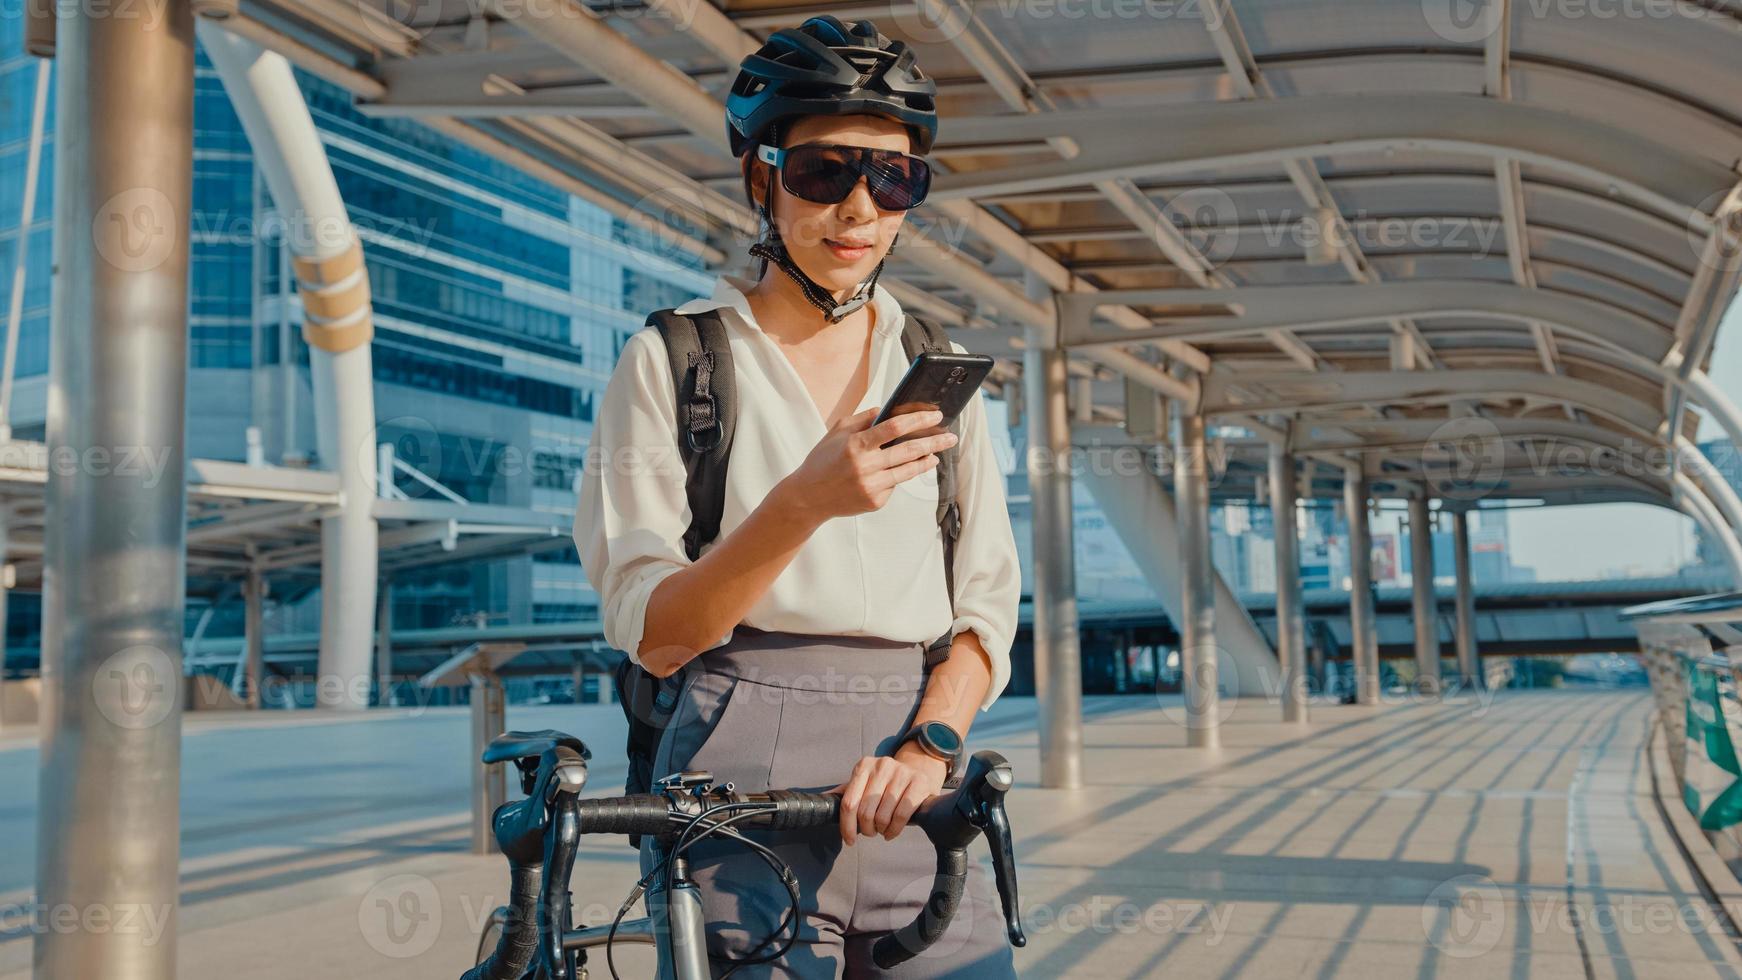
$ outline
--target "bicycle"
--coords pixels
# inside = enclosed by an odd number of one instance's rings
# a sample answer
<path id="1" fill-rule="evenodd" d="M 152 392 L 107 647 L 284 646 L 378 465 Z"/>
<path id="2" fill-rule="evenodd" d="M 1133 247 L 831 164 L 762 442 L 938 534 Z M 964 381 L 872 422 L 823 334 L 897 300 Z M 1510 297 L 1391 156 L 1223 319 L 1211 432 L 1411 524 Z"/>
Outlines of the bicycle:
<path id="1" fill-rule="evenodd" d="M 831 826 L 839 820 L 840 796 L 791 790 L 738 794 L 730 782 L 718 787 L 708 771 L 684 771 L 663 777 L 652 794 L 582 799 L 591 753 L 580 740 L 559 731 L 507 732 L 492 741 L 481 758 L 485 764 L 514 762 L 526 797 L 500 806 L 493 817 L 494 836 L 511 869 L 510 903 L 496 910 L 479 941 L 478 962 L 460 980 L 587 980 L 587 950 L 603 945 L 612 978 L 618 977 L 611 956 L 614 942 L 645 944 L 656 947 L 659 980 L 707 980 L 711 977 L 700 891 L 689 877 L 686 849 L 713 834 L 736 840 L 760 854 L 779 875 L 789 894 L 790 912 L 768 938 L 724 972 L 781 958 L 796 939 L 800 914 L 798 883 L 788 867 L 769 848 L 737 832 L 739 826 L 781 831 Z M 1012 842 L 1003 798 L 1014 783 L 1010 765 L 1002 755 L 985 749 L 972 756 L 958 789 L 931 798 L 908 822 L 928 835 L 939 857 L 930 897 L 913 921 L 876 940 L 872 960 L 884 970 L 917 956 L 941 937 L 956 912 L 967 879 L 967 846 L 984 832 L 992 852 L 995 880 L 1010 941 L 1017 948 L 1027 944 L 1020 922 Z M 642 834 L 655 841 L 655 869 L 639 881 L 609 926 L 573 927 L 569 881 L 582 834 Z M 629 921 L 623 916 L 645 894 L 647 915 Z M 790 932 L 776 950 L 762 953 L 777 936 Z"/>

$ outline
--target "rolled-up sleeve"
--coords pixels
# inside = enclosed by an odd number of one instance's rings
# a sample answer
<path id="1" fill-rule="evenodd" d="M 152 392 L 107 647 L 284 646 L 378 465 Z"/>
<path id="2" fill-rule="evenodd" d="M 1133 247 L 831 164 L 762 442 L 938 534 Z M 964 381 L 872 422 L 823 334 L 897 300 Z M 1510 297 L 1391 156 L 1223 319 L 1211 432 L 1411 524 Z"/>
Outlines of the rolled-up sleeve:
<path id="1" fill-rule="evenodd" d="M 1010 652 L 1016 631 L 1021 588 L 1019 559 L 1005 496 L 1004 478 L 989 431 L 983 392 L 976 392 L 963 416 L 958 455 L 958 494 L 962 523 L 955 556 L 955 616 L 951 635 L 970 628 L 976 633 L 991 660 L 992 678 L 980 710 L 987 710 L 1009 682 Z M 952 342 L 955 352 L 966 353 L 962 345 Z"/>
<path id="2" fill-rule="evenodd" d="M 591 440 L 584 459 L 573 534 L 585 576 L 600 598 L 600 617 L 605 641 L 639 662 L 648 601 L 660 581 L 691 564 L 682 543 L 690 519 L 683 464 L 676 445 L 675 396 L 663 342 L 655 328 L 646 327 L 629 338 L 601 399 Z"/>

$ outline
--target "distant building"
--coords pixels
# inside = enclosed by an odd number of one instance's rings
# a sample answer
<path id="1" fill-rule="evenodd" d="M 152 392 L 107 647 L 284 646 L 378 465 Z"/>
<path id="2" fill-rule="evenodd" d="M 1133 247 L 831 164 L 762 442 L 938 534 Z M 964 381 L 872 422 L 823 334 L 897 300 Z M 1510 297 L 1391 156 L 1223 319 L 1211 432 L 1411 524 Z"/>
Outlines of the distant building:
<path id="1" fill-rule="evenodd" d="M 376 325 L 372 346 L 377 418 L 402 457 L 468 500 L 567 513 L 574 509 L 573 479 L 592 429 L 594 408 L 625 341 L 652 311 L 707 293 L 712 280 L 690 256 L 674 255 L 594 206 L 409 120 L 365 117 L 345 91 L 300 71 L 297 75 L 367 259 Z M 259 426 L 269 462 L 318 466 L 307 347 L 300 336 L 301 311 L 274 207 L 222 83 L 202 52 L 197 59 L 189 322 L 188 455 L 241 461 L 247 425 Z M 572 548 L 486 564 L 447 566 L 394 579 L 394 622 L 402 627 L 446 625 L 455 617 L 482 612 L 499 621 L 551 621 L 591 616 L 597 604 Z M 14 430 L 20 438 L 43 438 L 48 361 L 54 136 L 52 110 L 27 264 L 28 275 L 18 353 Z M 0 264 L 10 269 L 19 244 L 18 221 L 37 61 L 22 54 L 23 17 L 12 17 L 0 29 L 0 103 Z M 35 647 L 40 623 L 36 597 L 17 595 L 8 608 L 9 647 Z M 313 630 L 318 622 L 317 596 L 270 618 L 272 629 Z M 212 625 L 212 634 L 239 633 L 240 603 L 231 603 Z"/>

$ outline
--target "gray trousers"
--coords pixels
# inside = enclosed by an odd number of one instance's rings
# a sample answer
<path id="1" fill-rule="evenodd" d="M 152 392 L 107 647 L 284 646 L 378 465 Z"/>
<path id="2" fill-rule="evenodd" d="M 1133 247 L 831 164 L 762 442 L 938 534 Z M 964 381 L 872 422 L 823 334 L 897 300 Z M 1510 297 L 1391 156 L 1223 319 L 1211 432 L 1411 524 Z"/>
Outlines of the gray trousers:
<path id="1" fill-rule="evenodd" d="M 679 702 L 654 761 L 655 778 L 682 769 L 703 769 L 745 793 L 777 788 L 823 791 L 844 782 L 860 757 L 891 754 L 914 717 L 922 691 L 923 645 L 881 639 L 770 632 L 739 626 L 728 643 L 702 654 L 687 667 Z M 1015 977 L 1013 961 L 995 891 L 977 853 L 973 853 L 964 896 L 952 925 L 932 948 L 891 971 L 881 971 L 870 961 L 873 941 L 914 918 L 929 895 L 936 864 L 935 850 L 923 833 L 912 827 L 891 841 L 861 835 L 852 847 L 845 846 L 835 825 L 803 832 L 745 832 L 780 855 L 798 879 L 802 914 L 797 942 L 776 962 L 740 968 L 733 977 L 856 978 L 878 976 L 972 980 Z M 688 849 L 691 871 L 702 893 L 710 954 L 741 958 L 779 925 L 789 908 L 789 895 L 764 861 L 741 844 L 712 837 Z M 641 860 L 644 875 L 652 867 L 652 843 L 644 838 Z"/>

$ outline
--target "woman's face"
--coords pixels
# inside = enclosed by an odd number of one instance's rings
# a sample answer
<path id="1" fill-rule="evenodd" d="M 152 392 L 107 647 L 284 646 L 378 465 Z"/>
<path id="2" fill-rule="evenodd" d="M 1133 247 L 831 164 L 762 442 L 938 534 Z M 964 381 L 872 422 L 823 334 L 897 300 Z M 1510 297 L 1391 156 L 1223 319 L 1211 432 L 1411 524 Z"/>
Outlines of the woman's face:
<path id="1" fill-rule="evenodd" d="M 882 262 L 904 220 L 907 212 L 882 210 L 875 205 L 863 176 L 844 200 L 835 204 L 818 204 L 798 198 L 787 191 L 775 175 L 773 220 L 791 258 L 815 282 L 843 299 Z M 911 137 L 905 126 L 878 115 L 851 115 L 847 116 L 806 116 L 794 122 L 781 141 L 785 148 L 804 143 L 827 143 L 911 152 Z M 768 189 L 770 166 L 747 155 L 753 168 L 751 187 L 759 203 Z"/>

